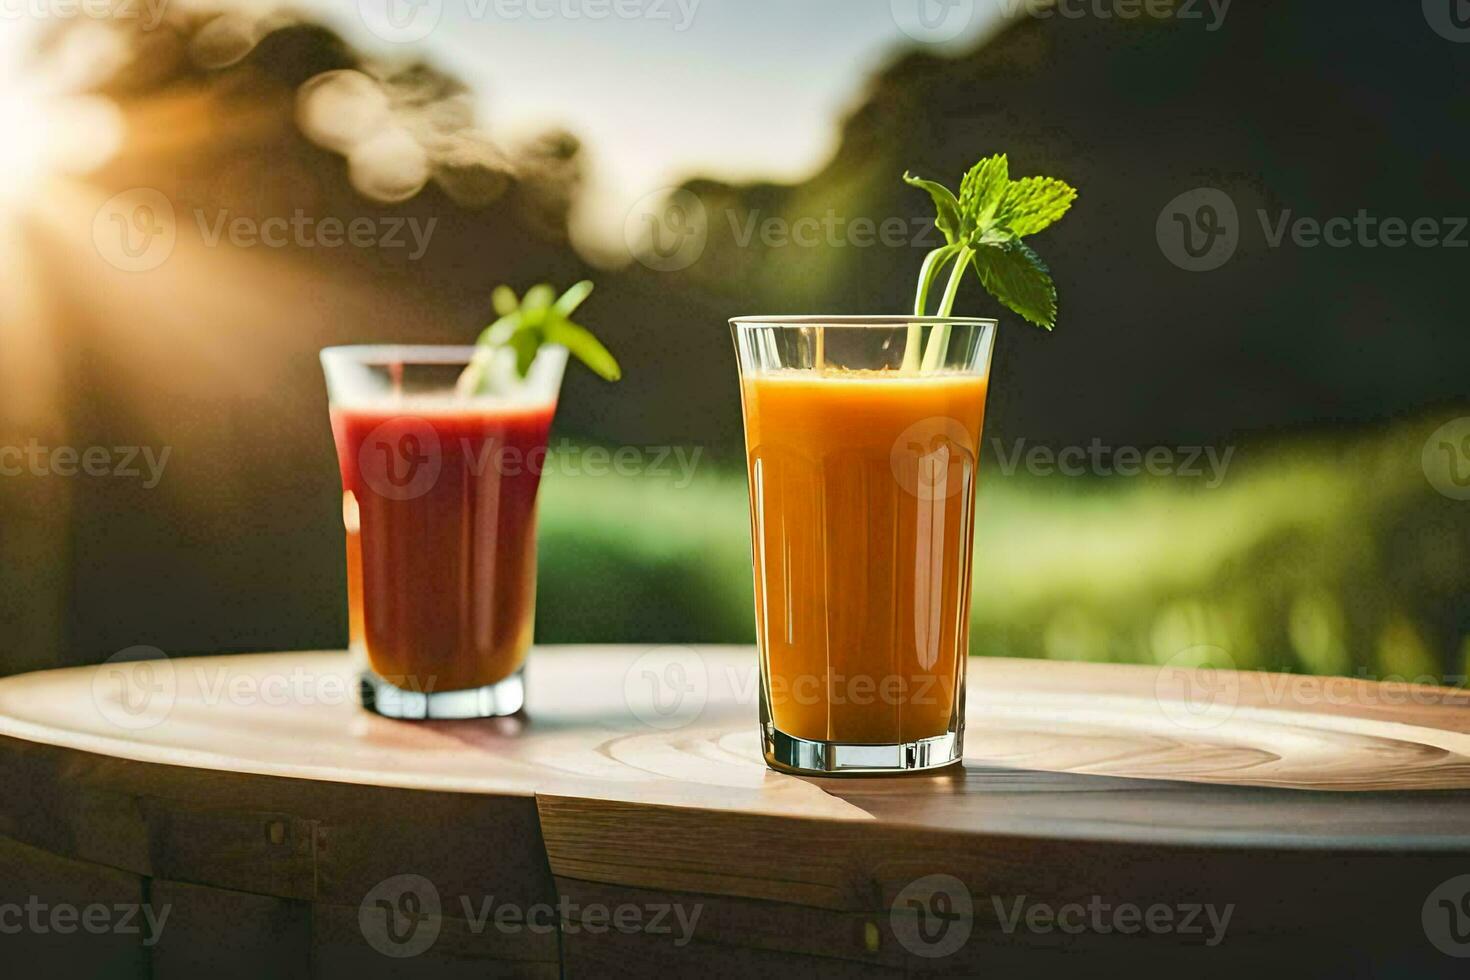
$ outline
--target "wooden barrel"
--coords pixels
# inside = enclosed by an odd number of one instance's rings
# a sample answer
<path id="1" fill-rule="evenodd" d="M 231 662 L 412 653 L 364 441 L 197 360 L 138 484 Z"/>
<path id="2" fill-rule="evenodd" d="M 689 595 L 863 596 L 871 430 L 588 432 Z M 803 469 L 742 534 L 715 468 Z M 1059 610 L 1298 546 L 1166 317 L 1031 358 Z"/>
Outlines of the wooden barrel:
<path id="1" fill-rule="evenodd" d="M 361 712 L 346 654 L 310 653 L 151 660 L 18 676 L 0 681 L 0 942 L 22 962 L 47 963 L 47 973 L 105 976 L 746 976 L 767 971 L 822 976 L 1103 974 L 1124 970 L 1215 976 L 1265 968 L 1298 976 L 1463 976 L 1470 958 L 1470 695 L 1460 690 L 1280 675 L 983 659 L 970 664 L 965 765 L 933 774 L 875 778 L 798 778 L 765 769 L 756 736 L 756 658 L 749 648 L 540 648 L 528 665 L 529 708 L 518 718 L 469 722 L 400 723 Z"/>

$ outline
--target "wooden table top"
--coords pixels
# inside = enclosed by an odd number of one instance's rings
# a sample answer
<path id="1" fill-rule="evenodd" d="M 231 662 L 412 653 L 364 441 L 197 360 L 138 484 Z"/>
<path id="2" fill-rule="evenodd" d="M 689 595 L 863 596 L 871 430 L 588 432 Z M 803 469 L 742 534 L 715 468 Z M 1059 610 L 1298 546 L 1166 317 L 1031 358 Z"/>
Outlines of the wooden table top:
<path id="1" fill-rule="evenodd" d="M 534 650 L 527 667 L 528 708 L 521 718 L 479 721 L 401 722 L 366 714 L 357 707 L 349 659 L 344 653 L 316 652 L 144 661 L 38 673 L 0 680 L 0 735 L 151 764 L 386 787 L 517 797 L 542 796 L 835 821 L 869 821 L 980 834 L 1184 844 L 1359 848 L 1464 849 L 1470 841 L 1470 691 L 1260 673 L 1170 671 L 1147 667 L 984 659 L 970 661 L 965 764 L 929 776 L 801 778 L 769 771 L 761 760 L 756 730 L 756 663 L 753 649 L 725 647 L 556 647 Z"/>
<path id="2" fill-rule="evenodd" d="M 1092 970 L 1236 977 L 1269 961 L 1295 976 L 1456 975 L 1470 949 L 1453 915 L 1470 897 L 1470 694 L 1459 690 L 1260 674 L 981 659 L 970 661 L 965 764 L 931 774 L 806 779 L 767 770 L 757 745 L 756 656 L 748 647 L 576 647 L 533 650 L 524 716 L 486 721 L 397 722 L 362 712 L 348 655 L 328 652 L 122 662 L 0 679 L 0 878 L 20 893 L 85 904 L 105 896 L 173 912 L 157 947 L 111 933 L 80 942 L 36 933 L 26 953 L 89 975 L 225 978 L 245 962 L 278 976 L 358 978 L 411 964 L 420 976 L 906 976 L 934 970 L 965 975 L 1052 976 L 1085 962 Z M 1205 906 L 1230 920 L 1213 934 L 1179 928 L 1128 936 L 1110 920 L 1067 934 L 1007 917 L 1018 908 L 1164 910 L 1181 923 Z M 487 927 L 473 912 L 489 902 L 557 910 L 552 933 Z M 685 935 L 600 927 L 607 910 L 670 910 L 691 916 Z M 407 913 L 430 905 L 441 910 L 423 935 Z"/>

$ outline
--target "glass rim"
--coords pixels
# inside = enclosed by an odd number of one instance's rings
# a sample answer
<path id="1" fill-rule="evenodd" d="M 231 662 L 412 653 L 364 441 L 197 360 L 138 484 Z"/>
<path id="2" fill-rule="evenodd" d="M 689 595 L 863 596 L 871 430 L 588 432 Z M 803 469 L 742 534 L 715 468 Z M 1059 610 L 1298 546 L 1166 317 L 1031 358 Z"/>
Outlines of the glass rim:
<path id="1" fill-rule="evenodd" d="M 889 314 L 885 315 L 822 315 L 801 314 L 797 315 L 757 315 L 733 317 L 729 319 L 730 326 L 743 328 L 778 326 L 824 326 L 866 328 L 949 325 L 998 326 L 998 320 L 991 318 Z"/>
<path id="2" fill-rule="evenodd" d="M 477 349 L 475 345 L 389 344 L 362 344 L 358 345 L 336 345 L 323 348 L 318 353 L 322 359 L 344 359 L 366 364 L 419 364 L 434 365 L 468 363 Z"/>

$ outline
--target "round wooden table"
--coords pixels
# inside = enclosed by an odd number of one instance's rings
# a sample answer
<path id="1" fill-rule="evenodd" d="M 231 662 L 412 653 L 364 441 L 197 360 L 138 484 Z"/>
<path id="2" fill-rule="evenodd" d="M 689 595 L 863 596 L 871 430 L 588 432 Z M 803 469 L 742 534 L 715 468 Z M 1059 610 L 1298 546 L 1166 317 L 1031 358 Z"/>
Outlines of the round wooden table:
<path id="1" fill-rule="evenodd" d="M 400 723 L 361 712 L 347 655 L 331 652 L 126 661 L 0 680 L 0 945 L 47 958 L 48 972 L 114 976 L 742 976 L 775 971 L 823 976 L 1110 974 L 1121 969 L 1225 976 L 1262 968 L 1302 976 L 1464 976 L 1470 968 L 1470 697 L 1461 690 L 1264 674 L 983 659 L 970 662 L 965 765 L 930 774 L 875 778 L 799 778 L 766 770 L 758 753 L 755 652 L 733 647 L 538 648 L 527 666 L 528 709 L 515 719 Z M 101 905 L 92 930 L 54 911 Z"/>

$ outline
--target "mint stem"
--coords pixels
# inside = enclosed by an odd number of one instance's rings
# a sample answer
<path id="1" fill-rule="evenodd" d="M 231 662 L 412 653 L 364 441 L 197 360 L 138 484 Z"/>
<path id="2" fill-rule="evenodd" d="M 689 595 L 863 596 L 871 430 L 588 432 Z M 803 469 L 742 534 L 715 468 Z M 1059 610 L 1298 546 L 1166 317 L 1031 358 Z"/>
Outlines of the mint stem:
<path id="1" fill-rule="evenodd" d="M 942 317 L 947 317 L 951 314 L 960 284 L 966 273 L 971 262 L 973 252 L 968 246 L 960 249 L 936 315 Z M 925 348 L 921 371 L 926 372 L 937 371 L 941 365 L 948 346 L 950 328 L 948 323 L 934 326 Z"/>
<path id="2" fill-rule="evenodd" d="M 921 271 L 915 297 L 914 315 L 918 317 L 926 316 L 927 297 L 934 279 L 958 250 L 958 246 L 948 245 L 933 250 L 926 256 Z M 905 373 L 914 373 L 919 370 L 923 344 L 922 325 L 912 324 L 908 328 L 903 362 L 901 370 Z"/>

